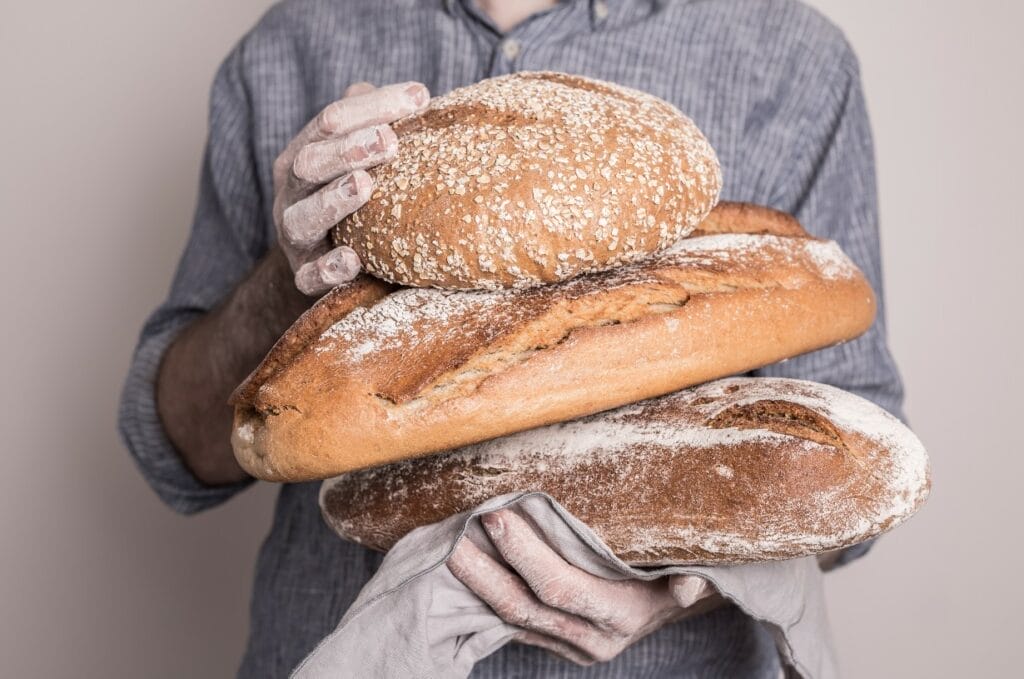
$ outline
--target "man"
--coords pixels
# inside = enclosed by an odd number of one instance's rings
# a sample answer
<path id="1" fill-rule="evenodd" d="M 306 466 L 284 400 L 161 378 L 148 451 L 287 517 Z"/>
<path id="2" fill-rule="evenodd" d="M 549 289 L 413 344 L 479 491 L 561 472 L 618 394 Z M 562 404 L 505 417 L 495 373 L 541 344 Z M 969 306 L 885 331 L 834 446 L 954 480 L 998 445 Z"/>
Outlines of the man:
<path id="1" fill-rule="evenodd" d="M 855 58 L 837 28 L 794 0 L 585 0 L 512 2 L 459 0 L 289 0 L 273 8 L 233 50 L 217 74 L 211 96 L 210 131 L 194 225 L 168 299 L 145 324 L 120 409 L 122 432 L 143 473 L 162 498 L 180 512 L 191 513 L 222 503 L 249 483 L 230 452 L 228 395 L 315 296 L 359 273 L 359 260 L 349 248 L 330 249 L 323 236 L 332 225 L 367 201 L 373 182 L 365 170 L 393 158 L 398 144 L 388 123 L 425 107 L 430 95 L 515 70 L 560 70 L 618 82 L 663 97 L 694 118 L 716 148 L 724 172 L 723 198 L 766 204 L 795 214 L 811 233 L 836 240 L 866 274 L 881 297 L 873 150 Z M 448 568 L 501 616 L 524 629 L 518 640 L 477 664 L 474 677 L 776 677 L 780 663 L 770 634 L 731 605 L 705 598 L 701 580 L 615 584 L 576 571 L 536 537 L 516 514 L 492 514 L 485 525 L 505 564 L 467 547 L 454 554 Z M 240 677 L 284 676 L 330 631 L 379 564 L 381 556 L 334 537 L 319 518 L 316 483 L 282 486 L 271 532 L 260 553 L 253 597 L 251 634 Z M 806 355 L 758 372 L 817 380 L 853 391 L 900 415 L 902 388 L 886 344 L 881 320 L 855 342 Z M 866 551 L 861 547 L 838 556 L 841 564 Z"/>

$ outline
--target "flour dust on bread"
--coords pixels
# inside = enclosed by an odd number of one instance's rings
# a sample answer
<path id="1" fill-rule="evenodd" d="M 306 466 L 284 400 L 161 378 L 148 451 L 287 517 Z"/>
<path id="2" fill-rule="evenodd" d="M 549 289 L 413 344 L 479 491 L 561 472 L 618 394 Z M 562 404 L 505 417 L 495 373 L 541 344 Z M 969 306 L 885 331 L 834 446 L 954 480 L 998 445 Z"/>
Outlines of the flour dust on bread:
<path id="1" fill-rule="evenodd" d="M 396 160 L 371 171 L 377 186 L 369 202 L 333 230 L 334 243 L 352 246 L 370 274 L 401 285 L 465 289 L 493 289 L 544 284 L 638 260 L 671 245 L 694 229 L 717 202 L 722 180 L 716 155 L 696 125 L 669 103 L 647 94 L 610 83 L 558 73 L 526 72 L 489 79 L 433 99 L 426 111 L 393 124 L 400 141 Z"/>
<path id="2" fill-rule="evenodd" d="M 340 536 L 385 551 L 412 529 L 473 508 L 500 494 L 544 491 L 593 529 L 620 558 L 634 565 L 738 563 L 798 557 L 849 546 L 887 531 L 913 514 L 926 499 L 929 488 L 928 460 L 920 441 L 896 418 L 860 397 L 826 385 L 779 378 L 729 378 L 581 419 L 523 432 L 432 456 L 347 474 L 323 483 L 320 502 L 324 518 Z"/>
<path id="3" fill-rule="evenodd" d="M 253 476 L 274 481 L 312 480 L 440 451 L 598 412 L 755 368 L 856 337 L 870 326 L 875 312 L 874 296 L 864 276 L 834 243 L 808 237 L 790 216 L 758 206 L 723 204 L 716 207 L 701 236 L 689 238 L 644 261 L 535 288 L 464 292 L 425 288 L 392 289 L 367 277 L 329 293 L 298 321 L 235 394 L 234 451 L 241 465 Z"/>

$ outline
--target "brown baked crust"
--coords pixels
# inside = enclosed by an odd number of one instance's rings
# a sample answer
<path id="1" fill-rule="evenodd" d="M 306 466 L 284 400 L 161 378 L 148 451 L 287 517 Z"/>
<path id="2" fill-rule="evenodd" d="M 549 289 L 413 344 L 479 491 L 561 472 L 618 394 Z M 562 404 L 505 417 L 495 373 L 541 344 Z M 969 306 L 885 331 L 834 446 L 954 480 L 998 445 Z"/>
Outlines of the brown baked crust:
<path id="1" fill-rule="evenodd" d="M 259 384 L 243 385 L 238 392 L 250 398 L 237 401 L 232 441 L 239 463 L 255 477 L 279 481 L 310 480 L 435 452 L 597 412 L 754 368 L 858 336 L 872 324 L 876 302 L 866 279 L 833 243 L 806 237 L 721 233 L 682 240 L 676 247 L 641 263 L 538 288 L 489 292 L 457 292 L 418 288 L 400 289 L 369 307 L 359 307 L 319 334 L 305 335 L 298 325 L 287 345 L 303 348 L 288 355 L 287 365 Z M 748 218 L 719 216 L 719 223 L 757 232 L 792 224 L 792 219 L 773 212 L 771 221 L 760 220 L 761 211 L 726 204 L 720 208 Z"/>
<path id="2" fill-rule="evenodd" d="M 370 307 L 398 288 L 394 285 L 362 273 L 349 283 L 334 288 L 323 296 L 319 301 L 300 317 L 276 343 L 257 367 L 235 390 L 229 398 L 229 405 L 252 403 L 256 396 L 256 390 L 277 373 L 287 368 L 290 363 L 308 344 L 311 337 L 317 337 L 337 321 L 358 307 Z"/>
<path id="3" fill-rule="evenodd" d="M 793 237 L 805 237 L 809 235 L 792 215 L 764 206 L 754 204 L 724 201 L 706 216 L 689 236 L 694 237 L 713 234 L 731 233 L 764 234 Z"/>
<path id="4" fill-rule="evenodd" d="M 325 519 L 342 537 L 385 551 L 410 530 L 476 507 L 492 497 L 517 492 L 544 491 L 593 529 L 620 558 L 635 565 L 738 563 L 798 557 L 849 546 L 890 529 L 916 511 L 929 493 L 928 460 L 919 440 L 895 418 L 866 400 L 826 385 L 779 378 L 730 378 L 578 420 L 520 433 L 433 456 L 352 473 L 324 482 L 320 502 Z"/>
<path id="5" fill-rule="evenodd" d="M 377 186 L 369 202 L 334 229 L 335 243 L 352 246 L 368 271 L 381 278 L 405 285 L 463 289 L 491 289 L 536 286 L 634 261 L 671 245 L 694 228 L 716 204 L 722 177 L 715 153 L 694 123 L 667 102 L 642 92 L 591 79 L 558 73 L 526 72 L 489 79 L 433 99 L 427 111 L 394 123 L 400 146 L 395 161 L 371 170 Z"/>

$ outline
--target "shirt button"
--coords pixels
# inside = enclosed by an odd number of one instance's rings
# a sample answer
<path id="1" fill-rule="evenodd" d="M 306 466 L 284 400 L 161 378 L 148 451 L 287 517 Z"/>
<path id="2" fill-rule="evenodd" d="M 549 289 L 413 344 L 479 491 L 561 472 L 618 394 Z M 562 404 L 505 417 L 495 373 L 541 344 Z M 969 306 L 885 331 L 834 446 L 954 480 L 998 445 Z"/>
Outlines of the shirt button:
<path id="1" fill-rule="evenodd" d="M 503 55 L 509 60 L 513 60 L 521 53 L 521 46 L 518 40 L 512 39 L 508 39 L 502 42 L 501 48 Z"/>

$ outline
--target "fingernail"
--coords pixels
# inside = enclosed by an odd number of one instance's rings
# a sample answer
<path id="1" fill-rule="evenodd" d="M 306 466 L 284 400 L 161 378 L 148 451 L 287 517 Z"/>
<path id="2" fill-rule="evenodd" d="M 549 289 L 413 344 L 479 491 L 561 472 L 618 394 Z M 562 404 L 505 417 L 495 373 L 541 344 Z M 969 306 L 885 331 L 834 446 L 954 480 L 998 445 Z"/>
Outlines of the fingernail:
<path id="1" fill-rule="evenodd" d="M 355 252 L 348 248 L 340 247 L 325 255 L 321 263 L 321 276 L 324 282 L 331 284 L 346 282 L 351 279 L 359 267 L 359 260 Z"/>
<path id="2" fill-rule="evenodd" d="M 347 155 L 351 157 L 356 155 L 361 151 L 368 155 L 380 155 L 387 151 L 388 145 L 388 139 L 383 126 L 379 126 L 358 130 L 350 134 L 348 141 L 350 148 Z M 354 160 L 364 160 L 365 156 L 360 155 Z"/>
<path id="3" fill-rule="evenodd" d="M 340 250 L 339 259 L 342 268 L 346 274 L 351 274 L 352 272 L 360 267 L 360 261 L 358 255 L 351 249 L 346 247 Z"/>
<path id="4" fill-rule="evenodd" d="M 358 193 L 358 185 L 355 176 L 351 175 L 337 187 L 342 198 L 350 198 L 356 196 Z"/>
<path id="5" fill-rule="evenodd" d="M 387 149 L 387 145 L 382 130 L 379 128 L 374 128 L 374 141 L 366 147 L 370 153 L 384 153 Z"/>
<path id="6" fill-rule="evenodd" d="M 357 195 L 368 197 L 373 189 L 374 187 L 374 181 L 366 171 L 360 170 L 352 172 L 357 190 Z"/>
<path id="7" fill-rule="evenodd" d="M 505 527 L 504 521 L 500 515 L 496 513 L 490 513 L 482 515 L 481 520 L 484 524 L 489 534 L 494 537 L 499 537 L 504 533 Z"/>
<path id="8" fill-rule="evenodd" d="M 315 263 L 306 263 L 301 266 L 295 274 L 294 278 L 295 284 L 299 291 L 308 296 L 315 296 L 318 291 L 317 283 L 320 279 L 317 275 L 316 267 Z"/>
<path id="9" fill-rule="evenodd" d="M 322 264 L 322 272 L 326 280 L 329 277 L 335 277 L 343 267 L 342 255 L 335 250 L 324 257 Z"/>
<path id="10" fill-rule="evenodd" d="M 684 607 L 692 606 L 699 599 L 705 588 L 706 584 L 704 579 L 696 576 L 684 576 L 683 582 L 676 588 L 676 597 L 678 602 Z"/>
<path id="11" fill-rule="evenodd" d="M 426 87 L 419 83 L 413 83 L 404 88 L 404 92 L 417 107 L 423 105 L 429 98 L 429 93 Z"/>
<path id="12" fill-rule="evenodd" d="M 348 177 L 339 187 L 344 198 L 351 198 L 366 195 L 372 186 L 372 180 L 366 172 L 362 171 L 354 171 Z"/>

